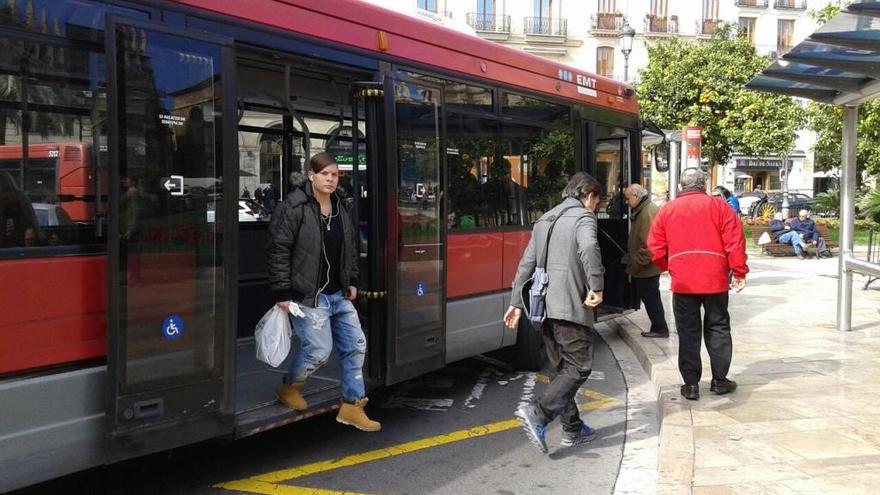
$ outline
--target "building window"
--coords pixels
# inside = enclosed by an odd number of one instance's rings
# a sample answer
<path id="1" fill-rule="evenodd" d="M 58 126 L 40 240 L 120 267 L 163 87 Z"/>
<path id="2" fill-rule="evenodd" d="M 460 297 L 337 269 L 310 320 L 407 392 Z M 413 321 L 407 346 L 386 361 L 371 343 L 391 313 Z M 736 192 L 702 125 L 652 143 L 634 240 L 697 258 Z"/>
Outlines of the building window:
<path id="1" fill-rule="evenodd" d="M 437 12 L 437 0 L 418 0 L 418 8 L 432 12 Z"/>
<path id="2" fill-rule="evenodd" d="M 598 0 L 598 13 L 616 13 L 616 0 Z"/>
<path id="3" fill-rule="evenodd" d="M 534 17 L 539 18 L 551 18 L 552 0 L 534 0 Z"/>
<path id="4" fill-rule="evenodd" d="M 597 50 L 596 72 L 600 75 L 607 77 L 613 77 L 614 67 L 614 47 L 598 47 Z"/>
<path id="5" fill-rule="evenodd" d="M 715 20 L 719 19 L 719 0 L 703 0 L 703 19 L 711 20 Z"/>
<path id="6" fill-rule="evenodd" d="M 477 11 L 478 15 L 491 16 L 495 14 L 495 0 L 477 0 Z"/>
<path id="7" fill-rule="evenodd" d="M 668 9 L 668 0 L 651 0 L 650 9 L 650 13 L 652 17 L 659 18 L 666 18 Z"/>
<path id="8" fill-rule="evenodd" d="M 777 54 L 780 56 L 790 51 L 794 43 L 794 20 L 778 20 L 777 43 Z"/>
<path id="9" fill-rule="evenodd" d="M 739 17 L 739 23 L 740 35 L 746 37 L 751 44 L 755 45 L 755 29 L 756 19 L 752 17 Z"/>

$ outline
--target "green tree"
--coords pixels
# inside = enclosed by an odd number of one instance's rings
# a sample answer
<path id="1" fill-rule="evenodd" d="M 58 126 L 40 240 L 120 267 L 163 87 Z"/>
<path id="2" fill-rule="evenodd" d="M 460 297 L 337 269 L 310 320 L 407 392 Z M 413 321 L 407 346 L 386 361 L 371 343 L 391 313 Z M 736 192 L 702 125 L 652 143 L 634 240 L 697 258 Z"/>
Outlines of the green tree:
<path id="1" fill-rule="evenodd" d="M 648 67 L 640 71 L 640 81 L 637 86 L 643 115 L 663 128 L 676 129 L 686 125 L 700 126 L 703 131 L 702 154 L 713 162 L 726 162 L 734 151 L 756 156 L 771 154 L 787 155 L 794 146 L 797 130 L 803 125 L 803 110 L 789 97 L 747 90 L 743 86 L 769 64 L 768 58 L 758 55 L 754 47 L 744 37 L 738 36 L 734 26 L 726 24 L 711 40 L 704 42 L 690 42 L 675 38 L 650 47 Z"/>

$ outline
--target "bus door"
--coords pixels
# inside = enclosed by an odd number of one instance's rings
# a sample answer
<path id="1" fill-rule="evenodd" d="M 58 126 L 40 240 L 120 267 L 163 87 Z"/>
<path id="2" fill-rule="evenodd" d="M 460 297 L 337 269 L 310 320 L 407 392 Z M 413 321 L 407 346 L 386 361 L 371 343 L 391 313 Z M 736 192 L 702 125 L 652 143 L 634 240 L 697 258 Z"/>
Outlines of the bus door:
<path id="1" fill-rule="evenodd" d="M 386 343 L 385 384 L 392 384 L 442 367 L 445 362 L 445 217 L 443 205 L 442 152 L 441 126 L 442 89 L 419 82 L 387 79 L 386 83 L 387 121 L 393 132 L 389 133 L 388 152 L 388 227 L 389 333 Z"/>
<path id="2" fill-rule="evenodd" d="M 237 178 L 237 164 L 228 161 L 235 156 L 234 123 L 235 108 L 227 95 L 233 94 L 234 58 L 230 42 L 168 27 L 110 16 L 107 23 L 107 44 L 110 97 L 110 142 L 111 158 L 108 337 L 108 376 L 109 396 L 107 412 L 108 460 L 112 461 L 163 450 L 232 432 L 232 387 L 235 298 L 228 296 L 235 287 L 234 242 L 234 221 L 237 181 L 226 184 L 230 194 L 224 195 L 223 177 Z"/>
<path id="3" fill-rule="evenodd" d="M 633 157 L 631 151 L 635 145 L 638 150 L 638 143 L 634 143 L 629 129 L 618 126 L 609 126 L 590 122 L 587 126 L 588 155 L 595 158 L 595 163 L 589 163 L 588 172 L 598 180 L 603 189 L 603 197 L 597 209 L 599 224 L 598 238 L 605 272 L 605 287 L 603 293 L 603 303 L 598 309 L 598 316 L 617 314 L 627 309 L 637 308 L 638 301 L 621 260 L 626 253 L 629 229 L 629 209 L 624 200 L 623 191 L 637 177 L 632 171 Z"/>

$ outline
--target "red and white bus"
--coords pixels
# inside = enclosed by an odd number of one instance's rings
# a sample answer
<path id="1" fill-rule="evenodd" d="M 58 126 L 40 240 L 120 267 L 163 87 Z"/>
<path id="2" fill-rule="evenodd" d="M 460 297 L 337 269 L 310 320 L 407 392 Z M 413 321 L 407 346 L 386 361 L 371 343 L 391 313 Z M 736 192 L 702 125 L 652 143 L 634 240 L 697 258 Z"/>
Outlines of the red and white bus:
<path id="1" fill-rule="evenodd" d="M 172 0 L 58 0 L 40 3 L 42 23 L 16 8 L 0 11 L 0 67 L 11 82 L 0 93 L 0 235 L 0 466 L 0 492 L 94 466 L 213 438 L 246 436 L 334 409 L 340 398 L 335 366 L 327 366 L 307 384 L 311 411 L 302 415 L 277 404 L 273 390 L 285 368 L 271 369 L 254 359 L 253 328 L 272 303 L 264 262 L 266 215 L 240 223 L 237 210 L 256 201 L 267 211 L 288 192 L 287 178 L 319 150 L 334 154 L 346 173 L 344 186 L 355 199 L 355 217 L 361 236 L 361 297 L 357 304 L 369 342 L 367 369 L 370 388 L 393 384 L 470 356 L 505 348 L 518 367 L 537 368 L 543 355 L 533 332 L 506 330 L 501 323 L 516 265 L 529 238 L 531 223 L 557 202 L 568 175 L 581 169 L 596 176 L 606 190 L 600 213 L 600 242 L 606 266 L 605 312 L 617 313 L 636 304 L 620 260 L 629 228 L 620 191 L 641 174 L 640 125 L 636 98 L 630 86 L 355 0 Z M 34 220 L 43 204 L 65 211 L 72 226 Z M 26 180 L 39 168 L 55 183 Z M 80 159 L 66 161 L 68 150 L 79 150 Z"/>

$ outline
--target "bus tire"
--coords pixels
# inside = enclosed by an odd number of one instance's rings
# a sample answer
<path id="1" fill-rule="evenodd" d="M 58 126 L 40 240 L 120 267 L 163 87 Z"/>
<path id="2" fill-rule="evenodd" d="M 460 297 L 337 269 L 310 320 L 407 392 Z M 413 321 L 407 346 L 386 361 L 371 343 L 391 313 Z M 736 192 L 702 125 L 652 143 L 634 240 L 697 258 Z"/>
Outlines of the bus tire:
<path id="1" fill-rule="evenodd" d="M 541 332 L 535 330 L 527 318 L 522 317 L 518 325 L 516 342 L 512 348 L 512 356 L 511 363 L 516 369 L 526 371 L 538 371 L 543 368 L 545 361 L 545 357 L 544 344 Z"/>

